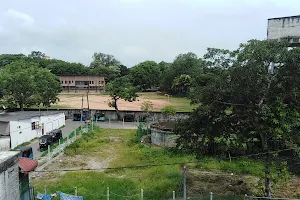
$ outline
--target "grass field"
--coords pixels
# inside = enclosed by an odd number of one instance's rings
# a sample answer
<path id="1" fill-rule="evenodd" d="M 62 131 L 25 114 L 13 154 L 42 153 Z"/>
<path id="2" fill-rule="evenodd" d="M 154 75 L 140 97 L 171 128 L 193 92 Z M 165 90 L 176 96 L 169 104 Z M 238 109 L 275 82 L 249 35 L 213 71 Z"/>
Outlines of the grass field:
<path id="1" fill-rule="evenodd" d="M 121 99 L 118 102 L 118 106 L 120 110 L 140 110 L 143 102 L 148 101 L 152 101 L 153 105 L 155 111 L 160 111 L 164 107 L 168 105 L 174 106 L 178 112 L 189 112 L 193 110 L 196 106 L 190 104 L 190 100 L 187 98 L 169 96 L 165 96 L 164 93 L 156 92 L 146 92 L 144 93 L 138 93 L 138 97 L 136 101 L 132 102 L 125 101 Z M 82 101 L 82 94 L 84 99 L 83 105 L 87 109 L 87 95 L 78 93 L 61 93 L 59 96 L 60 101 L 58 103 L 51 106 L 53 108 L 81 108 Z M 109 107 L 108 104 L 110 98 L 108 95 L 100 94 L 89 94 L 89 107 L 92 109 L 102 109 L 113 110 L 113 108 Z"/>
<path id="2" fill-rule="evenodd" d="M 75 169 L 98 168 L 99 170 L 95 171 L 53 172 L 46 175 L 41 179 L 37 179 L 33 181 L 36 191 L 43 192 L 44 186 L 46 186 L 49 193 L 60 191 L 67 193 L 74 194 L 74 187 L 78 187 L 78 195 L 84 196 L 84 199 L 106 199 L 106 191 L 109 186 L 111 194 L 110 199 L 139 199 L 140 189 L 143 188 L 145 200 L 171 199 L 172 191 L 176 191 L 177 195 L 182 196 L 182 164 L 173 164 L 171 163 L 192 162 L 196 162 L 196 158 L 192 155 L 188 155 L 165 149 L 138 144 L 135 130 L 97 129 L 83 136 L 67 148 L 60 162 L 54 163 L 50 165 L 49 170 L 77 168 Z M 198 199 L 205 199 L 210 190 L 217 194 L 223 194 L 224 190 L 228 190 L 228 184 L 232 184 L 235 192 L 242 192 L 251 186 L 243 184 L 242 187 L 239 182 L 241 179 L 249 181 L 253 188 L 256 183 L 257 179 L 263 175 L 263 163 L 259 161 L 244 159 L 229 161 L 221 161 L 211 158 L 202 158 L 201 162 L 187 165 L 188 171 L 188 191 L 190 196 L 198 196 Z M 230 197 L 226 198 L 223 196 L 218 199 L 228 200 L 239 199 Z M 149 166 L 149 165 L 171 164 L 163 166 Z M 150 167 L 135 167 L 140 165 Z M 230 176 L 231 172 L 235 175 Z"/>

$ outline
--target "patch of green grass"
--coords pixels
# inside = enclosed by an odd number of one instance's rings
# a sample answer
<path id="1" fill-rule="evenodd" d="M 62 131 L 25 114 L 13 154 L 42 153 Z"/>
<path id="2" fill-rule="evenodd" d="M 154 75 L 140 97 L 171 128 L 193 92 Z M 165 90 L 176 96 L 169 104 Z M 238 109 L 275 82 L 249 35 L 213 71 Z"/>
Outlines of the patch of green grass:
<path id="1" fill-rule="evenodd" d="M 195 108 L 198 106 L 189 104 L 191 103 L 190 99 L 184 97 L 180 97 L 170 96 L 169 99 L 166 95 L 165 97 L 165 93 L 159 92 L 142 92 L 137 95 L 140 96 L 140 97 L 151 101 L 152 100 L 165 100 L 170 102 L 170 105 L 176 106 L 176 111 L 179 112 L 190 112 Z"/>
<path id="2" fill-rule="evenodd" d="M 97 200 L 106 199 L 106 188 L 110 187 L 110 199 L 114 200 L 125 199 L 140 199 L 140 189 L 144 189 L 144 199 L 151 200 L 168 199 L 172 199 L 172 191 L 176 191 L 177 196 L 182 196 L 182 164 L 173 164 L 171 163 L 197 162 L 195 156 L 182 153 L 177 151 L 143 145 L 137 143 L 137 135 L 136 130 L 104 129 L 95 128 L 94 130 L 82 135 L 82 137 L 66 148 L 65 153 L 70 156 L 83 155 L 93 157 L 109 158 L 110 162 L 109 167 L 113 169 L 107 169 L 103 171 L 84 171 L 70 172 L 63 174 L 56 174 L 54 180 L 45 178 L 36 181 L 36 191 L 42 192 L 45 184 L 49 193 L 60 191 L 72 194 L 74 193 L 74 187 L 78 187 L 78 195 L 82 195 L 86 199 Z M 220 171 L 237 174 L 246 174 L 260 176 L 264 173 L 263 163 L 259 161 L 246 159 L 242 159 L 230 161 L 223 161 L 219 162 L 217 159 L 209 158 L 202 158 L 198 164 L 189 164 L 187 168 L 206 169 L 212 171 Z M 150 165 L 159 165 L 161 164 L 172 164 L 161 166 L 148 166 Z M 225 199 L 232 200 L 235 198 L 219 197 Z M 127 196 L 131 196 L 126 198 L 116 195 Z M 137 166 L 146 166 L 148 167 L 135 167 Z"/>

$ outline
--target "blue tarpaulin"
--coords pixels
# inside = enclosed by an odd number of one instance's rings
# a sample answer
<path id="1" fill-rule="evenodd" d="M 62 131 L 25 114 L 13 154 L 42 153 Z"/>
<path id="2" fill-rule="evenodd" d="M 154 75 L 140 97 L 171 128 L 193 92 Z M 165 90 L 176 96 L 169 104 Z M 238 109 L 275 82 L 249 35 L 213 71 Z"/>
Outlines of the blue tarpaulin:
<path id="1" fill-rule="evenodd" d="M 37 199 L 42 200 L 51 200 L 51 195 L 38 193 L 37 195 Z"/>
<path id="2" fill-rule="evenodd" d="M 81 196 L 76 196 L 67 194 L 60 192 L 58 192 L 56 193 L 60 196 L 60 200 L 83 200 L 83 197 Z"/>

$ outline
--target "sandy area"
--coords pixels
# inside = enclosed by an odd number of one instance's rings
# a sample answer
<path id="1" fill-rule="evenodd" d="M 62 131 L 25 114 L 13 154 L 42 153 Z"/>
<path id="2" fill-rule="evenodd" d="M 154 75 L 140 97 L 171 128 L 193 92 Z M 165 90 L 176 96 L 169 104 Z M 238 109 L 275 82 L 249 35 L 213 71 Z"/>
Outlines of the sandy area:
<path id="1" fill-rule="evenodd" d="M 121 99 L 118 100 L 118 108 L 121 110 L 141 110 L 141 106 L 143 102 L 147 101 L 151 101 L 153 104 L 153 108 L 154 110 L 158 110 L 171 103 L 166 100 L 156 100 L 152 99 L 150 100 L 142 97 L 138 97 L 136 101 L 132 102 L 125 101 Z M 108 106 L 108 102 L 110 101 L 110 97 L 107 95 L 96 95 L 90 94 L 89 97 L 89 105 L 90 109 L 94 109 L 113 110 L 115 109 Z M 78 95 L 64 94 L 62 94 L 58 96 L 60 100 L 58 103 L 59 106 L 65 106 L 71 108 L 76 108 L 80 109 L 82 105 L 82 96 Z M 88 107 L 87 102 L 87 98 L 86 93 L 83 98 L 84 99 L 83 103 L 83 107 L 86 108 Z"/>

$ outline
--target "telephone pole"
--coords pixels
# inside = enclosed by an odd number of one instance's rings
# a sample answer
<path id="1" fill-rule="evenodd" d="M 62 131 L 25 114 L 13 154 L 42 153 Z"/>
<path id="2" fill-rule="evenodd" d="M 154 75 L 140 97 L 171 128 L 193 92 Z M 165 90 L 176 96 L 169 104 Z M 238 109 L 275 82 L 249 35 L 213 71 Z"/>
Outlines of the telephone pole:
<path id="1" fill-rule="evenodd" d="M 80 120 L 82 123 L 83 110 L 83 103 L 84 99 L 83 101 L 84 93 L 82 96 L 82 101 L 81 112 L 81 116 Z"/>

